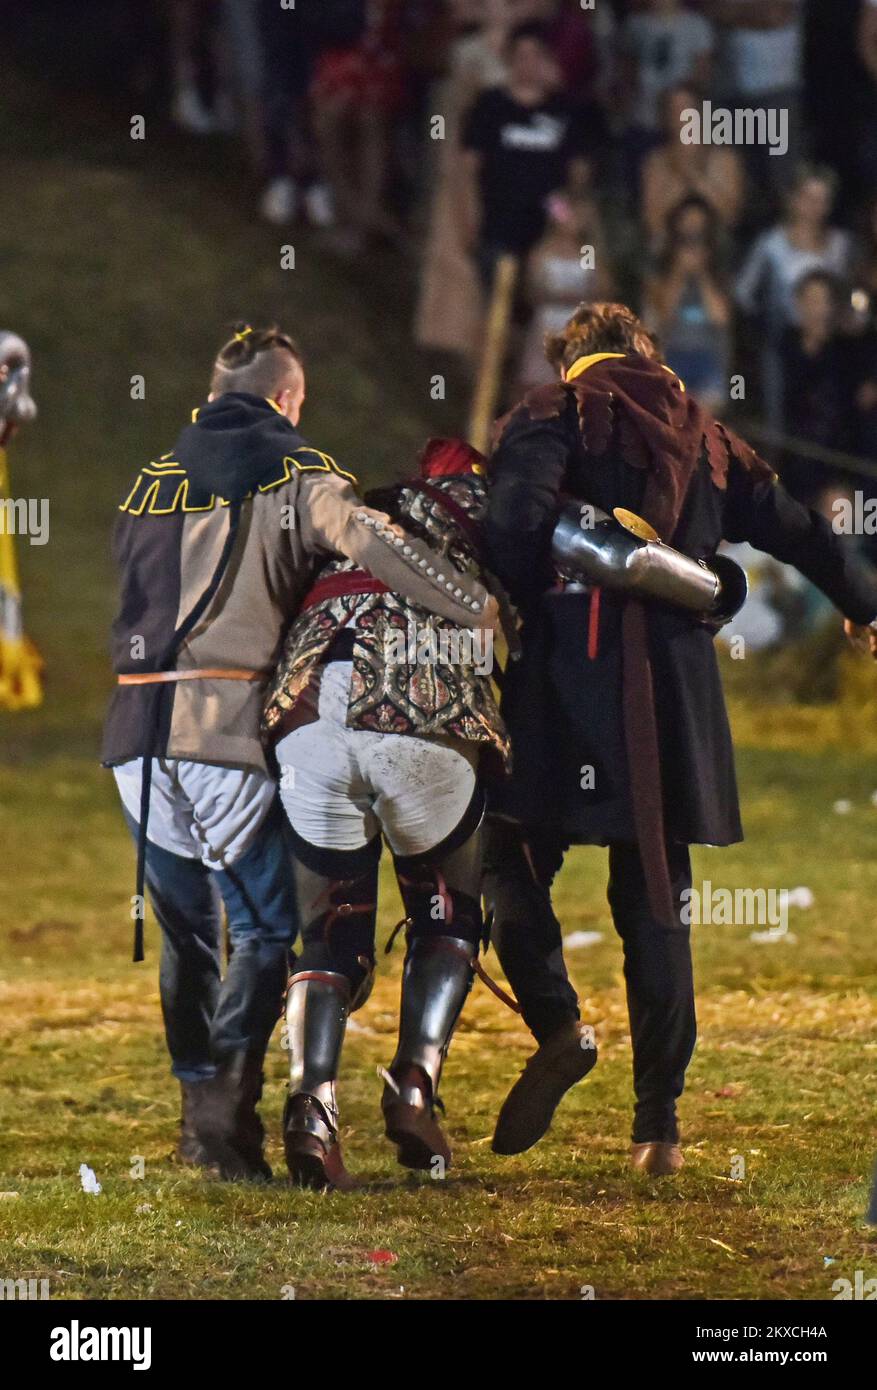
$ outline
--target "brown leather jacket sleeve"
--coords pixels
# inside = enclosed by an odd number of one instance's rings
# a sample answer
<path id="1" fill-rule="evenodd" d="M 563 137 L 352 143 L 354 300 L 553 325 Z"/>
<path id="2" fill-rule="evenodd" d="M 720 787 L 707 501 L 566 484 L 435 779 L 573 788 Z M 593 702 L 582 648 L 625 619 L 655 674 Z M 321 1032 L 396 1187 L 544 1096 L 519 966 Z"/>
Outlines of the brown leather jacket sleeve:
<path id="1" fill-rule="evenodd" d="M 413 604 L 423 607 L 463 627 L 478 626 L 488 593 L 480 584 L 444 563 L 426 544 L 392 528 L 387 514 L 366 507 L 348 481 L 334 472 L 308 476 L 301 484 L 298 509 L 303 543 L 310 552 L 328 551 L 346 556 Z"/>

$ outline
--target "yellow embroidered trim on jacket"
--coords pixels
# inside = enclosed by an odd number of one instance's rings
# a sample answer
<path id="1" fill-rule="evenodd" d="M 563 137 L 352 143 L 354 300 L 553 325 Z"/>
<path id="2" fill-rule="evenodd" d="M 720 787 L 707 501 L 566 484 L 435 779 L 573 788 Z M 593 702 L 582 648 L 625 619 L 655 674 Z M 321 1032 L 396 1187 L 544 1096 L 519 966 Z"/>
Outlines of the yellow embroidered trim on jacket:
<path id="1" fill-rule="evenodd" d="M 354 484 L 358 481 L 353 474 L 342 469 L 331 456 L 309 446 L 302 446 L 295 454 L 285 457 L 282 462 L 282 475 L 259 486 L 259 491 L 264 493 L 289 481 L 293 476 L 290 470 L 290 465 L 300 472 L 333 472 Z M 298 456 L 305 453 L 317 455 L 320 463 L 302 462 Z"/>
<path id="2" fill-rule="evenodd" d="M 332 457 L 310 446 L 301 446 L 289 460 L 300 471 L 310 471 L 333 472 L 338 475 L 353 483 L 357 482 L 355 475 L 341 468 Z M 301 462 L 298 456 L 302 454 L 311 454 L 316 456 L 321 462 L 311 463 Z"/>
<path id="3" fill-rule="evenodd" d="M 178 511 L 189 512 L 200 512 L 212 510 L 217 500 L 212 496 L 205 505 L 198 506 L 190 505 L 188 501 L 189 480 L 184 469 L 177 464 L 162 461 L 158 464 L 152 463 L 141 470 L 127 498 L 119 507 L 120 511 L 139 516 L 145 513 L 152 515 L 169 515 Z"/>
<path id="4" fill-rule="evenodd" d="M 135 516 L 150 515 L 170 515 L 177 512 L 190 513 L 210 511 L 219 505 L 228 506 L 227 500 L 213 494 L 202 506 L 189 503 L 189 478 L 184 468 L 170 454 L 145 466 L 138 475 L 130 492 L 118 510 Z M 304 462 L 294 455 L 284 457 L 277 465 L 277 476 L 259 485 L 258 492 L 264 493 L 290 482 L 294 476 L 293 469 L 302 472 L 333 472 L 355 484 L 356 479 L 353 475 L 339 468 L 332 458 L 315 449 L 303 448 L 296 452 L 316 455 L 319 462 Z"/>

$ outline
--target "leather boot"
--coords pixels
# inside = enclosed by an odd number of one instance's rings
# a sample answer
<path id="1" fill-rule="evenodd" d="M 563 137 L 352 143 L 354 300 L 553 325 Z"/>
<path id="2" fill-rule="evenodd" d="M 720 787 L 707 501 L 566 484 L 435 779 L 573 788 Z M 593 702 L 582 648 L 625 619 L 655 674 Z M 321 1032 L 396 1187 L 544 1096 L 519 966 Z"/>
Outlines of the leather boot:
<path id="1" fill-rule="evenodd" d="M 211 1167 L 210 1158 L 196 1131 L 194 1116 L 198 1105 L 198 1089 L 206 1083 L 202 1082 L 180 1082 L 181 1100 L 180 1128 L 178 1141 L 174 1154 L 175 1161 L 184 1166 L 197 1167 Z"/>
<path id="2" fill-rule="evenodd" d="M 264 1157 L 264 1129 L 256 1108 L 261 1098 L 263 1085 L 263 1057 L 242 1051 L 227 1055 L 218 1063 L 216 1077 L 192 1089 L 192 1119 L 195 1132 L 206 1153 L 209 1165 L 217 1167 L 221 1176 L 228 1180 L 271 1181 L 272 1173 Z"/>
<path id="3" fill-rule="evenodd" d="M 306 971 L 292 977 L 287 996 L 287 1033 L 290 1056 L 289 1095 L 284 1109 L 283 1128 L 287 1166 L 293 1181 L 308 1188 L 349 1190 L 354 1184 L 344 1166 L 338 1135 L 339 1115 L 335 1089 L 349 1009 L 349 982 L 345 975 L 326 971 Z"/>
<path id="4" fill-rule="evenodd" d="M 684 1164 L 684 1156 L 678 1144 L 660 1141 L 632 1143 L 631 1150 L 631 1163 L 634 1168 L 651 1176 L 671 1176 L 676 1174 Z"/>
<path id="5" fill-rule="evenodd" d="M 451 1149 L 435 1117 L 441 1071 L 455 1026 L 472 983 L 474 972 L 474 950 L 468 941 L 457 937 L 425 935 L 415 938 L 407 956 L 403 973 L 399 1041 L 382 1099 L 386 1136 L 397 1145 L 398 1163 L 410 1169 L 429 1170 L 436 1158 L 441 1158 L 446 1168 L 451 1163 Z"/>
<path id="6" fill-rule="evenodd" d="M 541 1139 L 550 1126 L 556 1108 L 568 1089 L 586 1075 L 597 1062 L 597 1049 L 589 1044 L 589 1036 L 580 1022 L 572 1020 L 551 1035 L 528 1060 L 521 1075 L 509 1093 L 500 1111 L 492 1143 L 493 1152 L 504 1155 L 517 1154 L 528 1149 Z"/>

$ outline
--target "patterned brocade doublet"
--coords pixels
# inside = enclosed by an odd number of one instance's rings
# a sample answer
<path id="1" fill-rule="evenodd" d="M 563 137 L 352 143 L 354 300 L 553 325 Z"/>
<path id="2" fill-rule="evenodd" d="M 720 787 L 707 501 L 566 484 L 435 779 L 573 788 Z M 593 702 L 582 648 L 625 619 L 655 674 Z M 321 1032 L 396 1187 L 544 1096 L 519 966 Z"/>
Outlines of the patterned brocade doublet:
<path id="1" fill-rule="evenodd" d="M 492 635 L 458 626 L 392 593 L 339 594 L 306 607 L 289 630 L 276 673 L 266 693 L 262 728 L 265 742 L 273 743 L 291 728 L 315 718 L 319 669 L 338 633 L 351 630 L 353 671 L 347 721 L 350 728 L 389 733 L 454 738 L 486 745 L 505 763 L 509 755 L 508 740 L 491 685 Z M 449 582 L 457 576 L 481 577 L 480 524 L 486 502 L 486 485 L 480 477 L 471 474 L 413 480 L 371 497 L 412 535 L 426 541 L 435 553 L 435 570 Z M 357 572 L 354 562 L 332 559 L 320 570 L 319 581 Z"/>

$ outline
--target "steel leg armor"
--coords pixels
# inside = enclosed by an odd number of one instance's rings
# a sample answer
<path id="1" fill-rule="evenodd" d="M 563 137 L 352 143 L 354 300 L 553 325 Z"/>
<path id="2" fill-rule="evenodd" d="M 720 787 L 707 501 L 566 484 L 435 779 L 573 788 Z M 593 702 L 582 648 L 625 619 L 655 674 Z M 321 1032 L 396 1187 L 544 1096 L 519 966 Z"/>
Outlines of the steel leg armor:
<path id="1" fill-rule="evenodd" d="M 426 856 L 395 859 L 396 872 L 407 914 L 407 953 L 403 972 L 399 1040 L 382 1099 L 387 1137 L 397 1145 L 399 1162 L 407 1167 L 430 1170 L 437 1158 L 447 1165 L 452 1157 L 449 1145 L 435 1118 L 442 1067 L 456 1023 L 471 986 L 483 925 L 480 898 L 481 852 L 480 831 L 481 803 L 476 804 L 455 833 Z"/>
<path id="2" fill-rule="evenodd" d="M 292 976 L 288 992 L 286 1016 L 290 1066 L 289 1094 L 284 1113 L 284 1142 L 288 1166 L 292 1177 L 305 1186 L 346 1188 L 352 1184 L 343 1164 L 338 1137 L 338 1110 L 335 1090 L 350 1003 L 349 982 L 345 976 L 334 972 L 306 971 Z"/>
<path id="3" fill-rule="evenodd" d="M 464 938 L 435 935 L 418 937 L 411 944 L 404 967 L 398 1048 L 388 1074 L 382 1101 L 386 1136 L 397 1145 L 398 1161 L 405 1167 L 430 1170 L 438 1159 L 446 1167 L 452 1159 L 449 1145 L 435 1117 L 441 1073 L 454 1028 L 473 981 L 476 949 Z"/>

